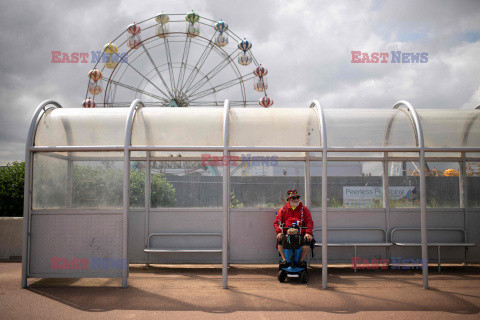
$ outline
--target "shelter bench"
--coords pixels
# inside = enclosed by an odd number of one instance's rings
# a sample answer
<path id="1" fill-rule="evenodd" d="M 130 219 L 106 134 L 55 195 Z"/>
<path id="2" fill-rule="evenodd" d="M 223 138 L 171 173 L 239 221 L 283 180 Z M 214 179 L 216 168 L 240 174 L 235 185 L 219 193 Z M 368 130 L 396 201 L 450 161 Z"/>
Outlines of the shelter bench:
<path id="1" fill-rule="evenodd" d="M 221 253 L 223 252 L 222 248 L 189 248 L 185 249 L 173 248 L 165 248 L 151 247 L 151 238 L 155 237 L 166 236 L 183 236 L 181 237 L 188 236 L 211 236 L 222 237 L 222 233 L 153 233 L 149 235 L 147 243 L 147 248 L 144 249 L 144 252 L 149 253 Z"/>
<path id="2" fill-rule="evenodd" d="M 437 247 L 437 254 L 438 272 L 442 271 L 441 270 L 441 247 L 472 247 L 476 245 L 475 243 L 468 243 L 465 230 L 460 228 L 427 228 L 427 233 L 428 231 L 451 232 L 459 232 L 463 233 L 464 242 L 427 242 L 427 247 Z M 420 231 L 422 228 L 395 228 L 391 230 L 391 240 L 393 244 L 397 246 L 408 247 L 421 247 L 421 243 L 415 242 L 397 242 L 393 240 L 395 234 L 404 231 Z"/>
<path id="3" fill-rule="evenodd" d="M 329 247 L 354 247 L 354 257 L 357 257 L 357 247 L 391 247 L 393 244 L 387 241 L 387 234 L 386 230 L 382 228 L 368 227 L 334 227 L 326 229 L 329 231 L 380 231 L 383 233 L 383 237 L 384 241 L 380 242 L 328 242 L 327 245 Z M 322 242 L 316 242 L 314 247 L 322 247 Z M 357 264 L 358 263 L 354 262 L 354 272 L 357 272 Z M 314 228 L 313 232 L 322 230 L 322 228 Z"/>

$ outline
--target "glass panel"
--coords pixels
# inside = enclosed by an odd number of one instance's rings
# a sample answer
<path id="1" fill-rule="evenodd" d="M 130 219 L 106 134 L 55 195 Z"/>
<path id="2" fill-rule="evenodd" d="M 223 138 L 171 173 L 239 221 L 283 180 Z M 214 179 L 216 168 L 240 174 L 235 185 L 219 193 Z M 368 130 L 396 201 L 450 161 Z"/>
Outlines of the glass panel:
<path id="1" fill-rule="evenodd" d="M 120 153 L 110 152 L 111 156 L 98 160 L 97 153 L 88 152 L 79 157 L 77 153 L 64 154 L 52 153 L 38 153 L 34 154 L 33 175 L 33 196 L 32 205 L 34 209 L 61 208 L 123 208 L 123 157 L 119 157 Z M 73 154 L 77 154 L 74 158 Z"/>
<path id="2" fill-rule="evenodd" d="M 235 163 L 231 161 L 231 176 L 230 180 L 231 204 L 231 208 L 256 207 L 263 207 L 279 209 L 286 203 L 286 193 L 289 189 L 296 188 L 303 199 L 305 194 L 304 181 L 304 161 L 278 161 L 274 162 L 267 160 L 262 161 L 240 162 Z"/>
<path id="3" fill-rule="evenodd" d="M 193 207 L 222 207 L 222 200 L 223 166 L 211 163 L 202 163 L 202 161 L 151 161 L 151 208 L 168 207 L 180 207 L 184 208 Z"/>
<path id="4" fill-rule="evenodd" d="M 462 109 L 448 110 L 434 109 L 430 110 L 426 109 L 416 109 L 420 119 L 423 131 L 425 146 L 428 147 L 478 147 L 478 141 L 480 141 L 480 110 L 474 110 Z"/>
<path id="5" fill-rule="evenodd" d="M 354 161 L 359 160 L 363 160 L 358 158 L 366 158 L 379 157 L 383 158 L 384 153 L 382 152 L 328 152 L 327 157 L 329 158 L 327 159 L 332 159 L 332 161 L 339 160 L 339 158 L 342 158 L 342 160 L 350 160 Z M 356 158 L 358 159 L 344 159 L 346 158 Z"/>
<path id="6" fill-rule="evenodd" d="M 230 110 L 229 139 L 230 146 L 270 146 L 293 147 L 321 146 L 318 124 L 318 118 L 313 108 L 264 109 L 260 108 L 233 108 Z M 304 153 L 277 153 L 277 156 L 304 156 Z"/>
<path id="7" fill-rule="evenodd" d="M 130 207 L 141 208 L 145 207 L 145 194 L 146 172 L 146 161 L 131 161 L 130 170 Z"/>
<path id="8" fill-rule="evenodd" d="M 321 208 L 322 204 L 322 161 L 310 161 L 310 177 L 311 199 L 311 208 Z"/>
<path id="9" fill-rule="evenodd" d="M 398 208 L 420 207 L 419 199 L 420 193 L 420 181 L 419 176 L 420 168 L 418 162 L 408 161 L 402 161 L 400 162 L 389 162 L 388 166 L 389 178 L 388 176 L 390 197 L 389 199 L 390 207 Z"/>
<path id="10" fill-rule="evenodd" d="M 389 152 L 388 155 L 389 158 L 417 158 L 411 160 L 417 160 L 419 157 L 419 153 L 417 152 Z"/>
<path id="11" fill-rule="evenodd" d="M 413 129 L 410 121 L 408 117 L 404 112 L 394 109 L 324 109 L 327 132 L 327 145 L 330 147 L 380 147 L 384 146 L 395 147 L 416 147 L 416 142 Z"/>
<path id="12" fill-rule="evenodd" d="M 473 158 L 474 161 L 477 161 L 477 159 L 480 159 L 480 153 L 471 152 L 467 152 L 466 154 L 465 152 L 465 157 L 468 158 Z"/>
<path id="13" fill-rule="evenodd" d="M 63 157 L 59 158 L 58 155 L 50 153 L 35 153 L 33 159 L 33 182 L 32 209 L 61 208 L 66 207 L 68 199 L 67 196 L 68 194 L 67 181 L 68 161 Z"/>
<path id="14" fill-rule="evenodd" d="M 476 207 L 476 208 L 480 207 L 480 162 L 466 162 L 466 172 L 467 196 L 468 206 L 471 207 Z"/>
<path id="15" fill-rule="evenodd" d="M 349 207 L 364 208 L 383 208 L 383 199 L 382 166 L 381 162 L 364 162 L 354 161 L 350 162 L 344 161 L 329 161 L 327 164 L 328 181 L 327 193 L 328 207 L 337 208 Z"/>
<path id="16" fill-rule="evenodd" d="M 426 189 L 427 207 L 435 208 L 444 207 L 460 207 L 459 190 L 459 164 L 456 162 L 428 162 L 426 168 Z"/>
<path id="17" fill-rule="evenodd" d="M 123 208 L 123 161 L 113 161 L 107 160 L 105 161 L 73 161 L 73 179 L 72 188 L 73 192 L 72 203 L 72 207 L 77 208 Z"/>
<path id="18" fill-rule="evenodd" d="M 428 158 L 432 158 L 444 159 L 444 160 L 448 158 L 459 158 L 461 157 L 461 153 L 449 152 L 450 153 L 444 152 L 425 152 L 425 157 Z M 449 159 L 452 160 L 454 159 Z M 438 159 L 434 159 L 436 160 Z"/>
<path id="19" fill-rule="evenodd" d="M 97 146 L 124 145 L 125 125 L 129 109 L 127 108 L 61 108 L 48 111 L 41 119 L 38 125 L 35 141 L 35 146 Z"/>

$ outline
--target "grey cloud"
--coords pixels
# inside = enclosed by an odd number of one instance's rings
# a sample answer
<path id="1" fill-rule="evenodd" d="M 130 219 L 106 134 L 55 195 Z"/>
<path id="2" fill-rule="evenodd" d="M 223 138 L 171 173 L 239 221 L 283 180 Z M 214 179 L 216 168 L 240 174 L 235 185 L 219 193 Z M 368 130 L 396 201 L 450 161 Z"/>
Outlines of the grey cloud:
<path id="1" fill-rule="evenodd" d="M 48 1 L 36 2 L 3 0 L 0 12 L 0 23 L 3 31 L 0 35 L 0 97 L 0 162 L 23 159 L 26 128 L 34 109 L 42 100 L 54 98 L 67 107 L 79 107 L 84 98 L 87 82 L 87 73 L 93 64 L 50 64 L 52 50 L 89 52 L 102 49 L 104 44 L 119 34 L 132 22 L 151 17 L 160 12 L 186 12 L 193 9 L 205 17 L 225 20 L 237 35 L 252 40 L 255 57 L 268 68 L 269 94 L 275 101 L 274 107 L 306 107 L 312 99 L 318 99 L 326 107 L 336 108 L 367 107 L 390 108 L 396 100 L 406 99 L 421 108 L 460 108 L 479 104 L 480 42 L 466 44 L 463 34 L 468 33 L 480 33 L 480 1 L 371 1 L 361 5 L 356 1 L 290 1 L 284 0 L 252 1 L 162 1 Z M 388 51 L 396 49 L 411 52 L 429 52 L 429 61 L 426 65 L 392 64 L 352 64 L 350 50 Z"/>

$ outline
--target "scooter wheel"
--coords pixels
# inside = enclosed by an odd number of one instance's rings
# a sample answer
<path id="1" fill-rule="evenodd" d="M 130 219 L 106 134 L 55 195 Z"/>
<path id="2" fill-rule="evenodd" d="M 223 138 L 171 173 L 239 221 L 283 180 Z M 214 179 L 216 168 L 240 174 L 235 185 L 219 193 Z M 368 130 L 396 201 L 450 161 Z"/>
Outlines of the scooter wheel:
<path id="1" fill-rule="evenodd" d="M 303 283 L 307 283 L 309 279 L 309 273 L 308 275 L 307 271 L 302 271 L 300 274 L 300 279 L 302 282 Z"/>
<path id="2" fill-rule="evenodd" d="M 280 282 L 284 282 L 286 280 L 287 276 L 287 272 L 284 270 L 280 270 L 278 274 L 278 281 Z"/>

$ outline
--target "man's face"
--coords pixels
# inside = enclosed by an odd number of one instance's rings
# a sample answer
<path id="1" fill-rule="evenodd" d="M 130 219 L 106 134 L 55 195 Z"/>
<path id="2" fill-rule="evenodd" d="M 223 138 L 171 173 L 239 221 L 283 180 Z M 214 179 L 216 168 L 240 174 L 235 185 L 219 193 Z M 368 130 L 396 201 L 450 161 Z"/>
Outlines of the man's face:
<path id="1" fill-rule="evenodd" d="M 297 207 L 299 205 L 300 201 L 300 197 L 298 196 L 293 196 L 288 199 L 288 201 L 291 207 Z"/>

